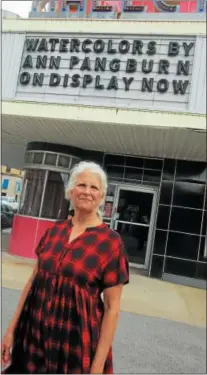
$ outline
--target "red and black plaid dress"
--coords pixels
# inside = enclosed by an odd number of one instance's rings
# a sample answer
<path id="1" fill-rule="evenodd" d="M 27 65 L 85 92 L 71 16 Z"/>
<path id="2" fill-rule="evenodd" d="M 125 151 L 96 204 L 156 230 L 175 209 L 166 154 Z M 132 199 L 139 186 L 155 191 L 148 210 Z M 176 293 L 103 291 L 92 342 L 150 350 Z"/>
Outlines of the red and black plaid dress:
<path id="1" fill-rule="evenodd" d="M 38 373 L 85 374 L 90 373 L 90 369 L 98 343 L 104 308 L 100 295 L 105 288 L 128 283 L 129 279 L 127 258 L 124 253 L 123 243 L 119 235 L 110 229 L 104 223 L 96 227 L 87 228 L 85 232 L 69 244 L 68 240 L 72 226 L 71 220 L 55 224 L 52 228 L 47 230 L 36 251 L 39 261 L 38 271 L 24 305 L 15 333 L 15 342 L 13 350 L 13 362 L 21 363 L 21 371 L 25 373 Z M 110 349 L 105 365 L 104 373 L 113 374 L 112 357 L 112 352 Z"/>

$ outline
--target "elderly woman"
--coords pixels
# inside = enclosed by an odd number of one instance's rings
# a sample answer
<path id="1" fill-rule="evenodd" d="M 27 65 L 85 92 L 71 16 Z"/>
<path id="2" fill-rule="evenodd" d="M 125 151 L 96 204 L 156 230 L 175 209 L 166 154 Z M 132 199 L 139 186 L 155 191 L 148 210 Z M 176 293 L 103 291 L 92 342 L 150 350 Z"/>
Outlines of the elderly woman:
<path id="1" fill-rule="evenodd" d="M 52 228 L 47 230 L 40 242 L 36 252 L 38 259 L 38 263 L 22 294 L 17 310 L 4 338 L 2 346 L 2 357 L 4 365 L 10 361 L 16 373 L 36 373 L 89 374 L 113 373 L 111 348 L 120 309 L 120 301 L 123 285 L 128 283 L 128 263 L 120 236 L 106 225 L 100 218 L 99 209 L 103 204 L 107 188 L 107 177 L 99 165 L 89 162 L 81 162 L 71 171 L 67 194 L 73 205 L 75 212 L 75 216 L 66 221 L 56 223 Z M 10 349 L 13 345 L 12 355 L 10 359 Z M 101 296 L 103 291 L 103 301 Z"/>

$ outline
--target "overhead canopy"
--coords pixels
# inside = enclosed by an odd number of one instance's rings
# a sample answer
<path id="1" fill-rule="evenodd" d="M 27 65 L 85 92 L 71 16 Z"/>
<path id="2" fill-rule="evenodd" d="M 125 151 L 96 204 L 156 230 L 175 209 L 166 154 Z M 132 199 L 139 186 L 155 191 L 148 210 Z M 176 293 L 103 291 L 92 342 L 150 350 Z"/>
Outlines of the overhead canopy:
<path id="1" fill-rule="evenodd" d="M 183 113 L 177 114 L 173 113 L 153 111 L 123 110 L 109 108 L 47 104 L 20 102 L 3 102 L 2 111 L 2 138 L 3 144 L 18 145 L 25 146 L 28 141 L 44 141 L 75 146 L 84 149 L 101 151 L 109 153 L 116 153 L 146 156 L 151 157 L 169 158 L 202 161 L 206 161 L 206 125 L 205 116 L 201 115 L 192 115 Z"/>

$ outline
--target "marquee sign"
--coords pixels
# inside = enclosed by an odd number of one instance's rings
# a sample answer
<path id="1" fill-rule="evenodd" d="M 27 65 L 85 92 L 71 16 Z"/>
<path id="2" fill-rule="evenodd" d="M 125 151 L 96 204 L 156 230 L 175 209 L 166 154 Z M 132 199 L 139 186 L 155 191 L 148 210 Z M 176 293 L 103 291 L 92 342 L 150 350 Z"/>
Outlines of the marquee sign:
<path id="1" fill-rule="evenodd" d="M 153 100 L 158 92 L 160 101 L 165 100 L 175 101 L 174 97 L 183 97 L 185 102 L 189 96 L 195 41 L 180 39 L 176 40 L 162 37 L 140 37 L 119 39 L 115 37 L 110 38 L 106 37 L 84 36 L 77 37 L 54 35 L 50 37 L 28 37 L 25 42 L 17 89 L 17 93 L 27 92 L 36 94 L 53 95 L 54 99 L 57 93 L 65 97 L 72 97 L 75 101 L 80 101 L 80 96 L 92 95 L 96 101 L 97 97 L 107 97 L 108 93 L 117 98 L 131 98 L 133 102 L 139 100 Z"/>
<path id="2" fill-rule="evenodd" d="M 119 16 L 118 18 L 127 18 L 127 14 L 134 14 L 135 18 L 137 13 L 206 13 L 206 0 L 36 0 L 32 2 L 32 9 L 30 15 L 32 17 L 39 17 L 43 16 L 48 17 L 74 17 L 113 18 Z"/>

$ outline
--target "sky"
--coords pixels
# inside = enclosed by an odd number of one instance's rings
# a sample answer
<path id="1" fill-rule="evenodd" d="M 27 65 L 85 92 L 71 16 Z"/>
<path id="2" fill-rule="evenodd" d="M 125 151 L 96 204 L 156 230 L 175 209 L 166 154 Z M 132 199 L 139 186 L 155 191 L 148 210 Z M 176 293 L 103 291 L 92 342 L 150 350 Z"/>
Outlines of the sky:
<path id="1" fill-rule="evenodd" d="M 28 16 L 29 11 L 30 13 L 32 1 L 27 0 L 23 1 L 15 1 L 6 0 L 2 1 L 2 9 L 6 10 L 11 11 L 19 15 L 24 18 L 27 18 Z"/>

